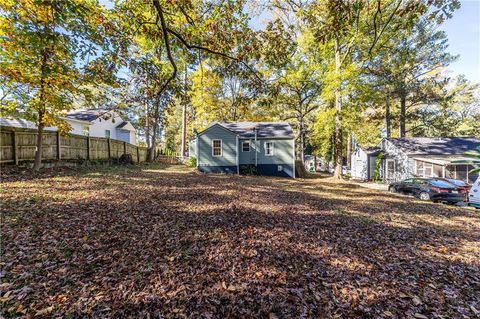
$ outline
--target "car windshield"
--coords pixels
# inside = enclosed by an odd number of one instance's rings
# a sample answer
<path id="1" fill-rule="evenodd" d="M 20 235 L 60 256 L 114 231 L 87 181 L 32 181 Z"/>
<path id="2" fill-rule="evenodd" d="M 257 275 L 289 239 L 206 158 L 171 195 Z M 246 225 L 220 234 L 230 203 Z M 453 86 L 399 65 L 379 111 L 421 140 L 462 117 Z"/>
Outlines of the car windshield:
<path id="1" fill-rule="evenodd" d="M 449 182 L 454 184 L 458 186 L 466 186 L 468 185 L 464 182 L 460 180 L 452 179 L 447 179 L 448 181 Z"/>
<path id="2" fill-rule="evenodd" d="M 430 180 L 429 182 L 432 186 L 444 188 L 452 188 L 453 186 L 452 184 L 445 181 L 439 180 Z"/>

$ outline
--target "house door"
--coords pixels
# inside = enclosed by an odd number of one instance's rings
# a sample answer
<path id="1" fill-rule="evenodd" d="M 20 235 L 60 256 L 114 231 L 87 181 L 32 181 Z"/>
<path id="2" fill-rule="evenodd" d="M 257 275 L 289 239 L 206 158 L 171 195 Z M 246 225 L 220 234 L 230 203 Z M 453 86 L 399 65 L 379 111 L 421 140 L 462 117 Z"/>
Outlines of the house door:
<path id="1" fill-rule="evenodd" d="M 386 180 L 394 180 L 395 176 L 395 161 L 392 159 L 387 159 L 386 162 Z"/>

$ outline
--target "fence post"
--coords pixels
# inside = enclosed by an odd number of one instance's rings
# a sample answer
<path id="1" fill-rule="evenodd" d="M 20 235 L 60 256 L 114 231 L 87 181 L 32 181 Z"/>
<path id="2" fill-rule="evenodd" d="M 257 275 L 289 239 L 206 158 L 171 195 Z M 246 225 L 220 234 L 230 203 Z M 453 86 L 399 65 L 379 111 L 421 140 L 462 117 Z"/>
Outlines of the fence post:
<path id="1" fill-rule="evenodd" d="M 61 140 L 60 131 L 57 131 L 57 160 L 61 161 Z"/>
<path id="2" fill-rule="evenodd" d="M 140 163 L 140 155 L 139 146 L 136 146 L 137 156 L 137 163 Z"/>
<path id="3" fill-rule="evenodd" d="M 110 138 L 107 138 L 107 146 L 108 154 L 108 158 L 109 160 L 112 156 L 110 150 L 111 149 L 110 144 Z"/>
<path id="4" fill-rule="evenodd" d="M 18 144 L 18 142 L 17 135 L 15 130 L 16 129 L 12 130 L 12 138 L 13 156 L 14 164 L 17 165 L 19 164 Z"/>
<path id="5" fill-rule="evenodd" d="M 126 154 L 127 152 L 127 143 L 125 142 L 123 142 L 123 146 L 124 152 L 122 153 Z"/>
<path id="6" fill-rule="evenodd" d="M 91 158 L 90 151 L 91 143 L 89 135 L 87 138 L 87 160 L 90 160 Z"/>

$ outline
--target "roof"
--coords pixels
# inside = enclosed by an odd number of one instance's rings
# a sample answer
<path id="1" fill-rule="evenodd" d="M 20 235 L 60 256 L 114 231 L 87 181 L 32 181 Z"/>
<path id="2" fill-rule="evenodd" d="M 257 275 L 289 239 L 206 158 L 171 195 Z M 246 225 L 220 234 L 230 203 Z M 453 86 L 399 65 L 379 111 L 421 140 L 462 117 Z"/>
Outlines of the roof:
<path id="1" fill-rule="evenodd" d="M 440 165 L 454 165 L 471 164 L 475 163 L 476 164 L 480 164 L 480 160 L 477 160 L 471 157 L 470 157 L 463 155 L 458 155 L 436 156 L 427 156 L 417 155 L 412 157 L 413 159 L 425 162 L 427 162 Z"/>
<path id="2" fill-rule="evenodd" d="M 22 128 L 26 128 L 35 129 L 37 128 L 35 124 L 35 123 L 32 122 L 27 120 L 22 119 L 10 118 L 6 118 L 0 117 L 0 125 L 3 126 L 13 127 Z"/>
<path id="3" fill-rule="evenodd" d="M 379 147 L 366 147 L 368 148 L 364 148 L 365 153 L 367 153 L 369 155 L 377 155 L 381 153 L 381 148 Z"/>
<path id="4" fill-rule="evenodd" d="M 0 117 L 0 126 L 9 127 L 19 128 L 32 129 L 37 129 L 37 127 L 35 123 L 24 119 L 7 117 Z M 47 127 L 43 130 L 50 131 L 55 131 L 58 130 L 54 127 Z"/>
<path id="5" fill-rule="evenodd" d="M 125 121 L 124 121 L 117 126 L 115 127 L 118 128 L 122 128 L 129 124 L 129 122 Z"/>
<path id="6" fill-rule="evenodd" d="M 216 124 L 218 124 L 243 138 L 254 138 L 256 132 L 258 138 L 290 138 L 294 137 L 292 127 L 286 122 L 220 122 Z"/>
<path id="7" fill-rule="evenodd" d="M 451 155 L 462 154 L 468 151 L 473 151 L 480 147 L 480 138 L 470 137 L 441 137 L 437 138 L 419 137 L 413 138 L 392 138 L 386 139 L 391 143 L 402 150 L 409 155 Z"/>
<path id="8" fill-rule="evenodd" d="M 68 112 L 66 116 L 64 117 L 82 121 L 86 121 L 90 122 L 95 120 L 101 116 L 104 115 L 110 111 L 106 109 L 90 109 L 86 110 L 82 109 L 84 110 L 75 110 Z"/>

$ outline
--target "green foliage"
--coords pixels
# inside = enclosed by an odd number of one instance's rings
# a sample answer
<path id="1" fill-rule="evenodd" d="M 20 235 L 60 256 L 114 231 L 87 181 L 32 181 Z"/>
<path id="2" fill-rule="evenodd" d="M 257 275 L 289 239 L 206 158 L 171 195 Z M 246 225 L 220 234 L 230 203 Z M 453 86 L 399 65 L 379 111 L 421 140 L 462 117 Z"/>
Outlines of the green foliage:
<path id="1" fill-rule="evenodd" d="M 375 168 L 373 180 L 375 181 L 379 181 L 382 180 L 380 172 L 381 172 L 381 165 L 384 158 L 385 160 L 385 154 L 383 153 L 381 153 L 377 155 L 375 162 Z"/>
<path id="2" fill-rule="evenodd" d="M 464 154 L 472 158 L 473 159 L 468 162 L 476 167 L 468 172 L 471 173 L 480 173 L 480 147 L 477 148 L 478 152 L 467 152 Z"/>
<path id="3" fill-rule="evenodd" d="M 333 142 L 335 125 L 334 120 L 334 115 L 335 111 L 332 107 L 324 110 L 320 110 L 317 114 L 313 129 L 312 142 L 315 145 L 317 153 L 323 158 L 329 161 L 333 158 Z"/>
<path id="4" fill-rule="evenodd" d="M 162 155 L 174 157 L 178 155 L 177 154 L 176 151 L 165 146 L 166 147 L 161 148 L 160 150 L 160 154 Z"/>
<path id="5" fill-rule="evenodd" d="M 196 167 L 197 165 L 197 158 L 193 156 L 192 156 L 188 158 L 186 164 L 189 167 Z"/>
<path id="6" fill-rule="evenodd" d="M 255 165 L 251 164 L 246 164 L 248 165 L 240 165 L 239 169 L 241 174 L 244 175 L 258 175 L 257 167 Z"/>
<path id="7" fill-rule="evenodd" d="M 94 1 L 80 0 L 50 1 L 41 2 L 36 1 L 18 0 L 20 1 L 4 1 L 0 6 L 0 32 L 3 36 L 0 42 L 0 77 L 2 81 L 2 91 L 4 95 L 2 103 L 2 113 L 6 115 L 11 114 L 35 121 L 37 125 L 50 126 L 57 126 L 64 131 L 69 130 L 68 125 L 59 117 L 73 107 L 74 98 L 86 92 L 82 87 L 87 78 L 78 64 L 76 59 L 90 53 L 93 47 L 98 47 L 103 44 L 101 36 L 103 27 L 101 23 L 104 12 Z"/>

